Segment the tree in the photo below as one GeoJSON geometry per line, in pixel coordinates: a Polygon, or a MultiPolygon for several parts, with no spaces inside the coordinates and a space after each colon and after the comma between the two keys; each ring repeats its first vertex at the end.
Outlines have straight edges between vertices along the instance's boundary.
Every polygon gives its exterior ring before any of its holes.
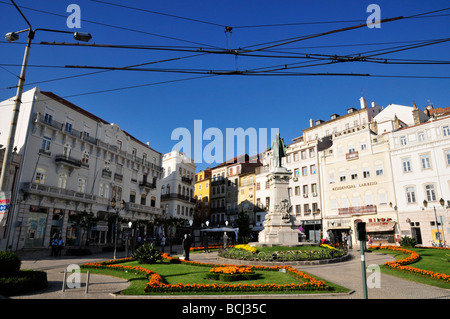
{"type": "Polygon", "coordinates": [[[80,248],[82,246],[82,242],[84,233],[84,229],[87,228],[87,232],[89,235],[89,231],[91,227],[96,225],[98,221],[98,218],[94,217],[94,213],[90,212],[83,211],[70,215],[69,216],[69,220],[73,225],[81,228],[80,244],[80,248]]]}
{"type": "Polygon", "coordinates": [[[242,211],[238,214],[237,224],[239,229],[239,238],[238,242],[247,243],[249,242],[250,238],[250,222],[248,214],[242,211]]]}

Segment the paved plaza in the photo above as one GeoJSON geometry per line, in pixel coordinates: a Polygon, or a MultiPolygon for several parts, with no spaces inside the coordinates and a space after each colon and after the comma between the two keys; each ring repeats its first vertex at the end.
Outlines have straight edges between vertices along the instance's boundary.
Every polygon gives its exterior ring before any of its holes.
{"type": "MultiPolygon", "coordinates": [[[[102,253],[79,257],[68,256],[50,257],[50,253],[40,252],[19,253],[22,260],[22,269],[46,270],[49,284],[47,289],[25,295],[11,297],[11,299],[140,299],[144,298],[153,299],[164,299],[168,296],[123,296],[118,293],[128,287],[129,283],[126,280],[110,276],[90,274],[88,290],[86,294],[86,274],[81,274],[81,288],[66,289],[62,291],[64,272],[68,265],[99,261],[112,259],[112,253],[102,253]]],[[[351,293],[339,294],[313,294],[257,295],[235,296],[237,295],[215,296],[211,295],[205,296],[201,295],[177,296],[171,295],[170,299],[260,299],[363,299],[360,251],[352,249],[349,253],[353,256],[350,260],[338,263],[319,265],[310,265],[294,266],[296,268],[347,288],[351,289],[351,293]]],[[[450,290],[413,282],[381,273],[380,288],[368,289],[368,299],[450,299],[450,290]]],[[[366,253],[366,266],[375,264],[380,265],[387,261],[393,260],[392,256],[380,253],[366,253]]],[[[217,262],[217,252],[197,253],[191,254],[191,260],[201,262],[217,262]]],[[[125,257],[119,253],[118,258],[125,257]]]]}

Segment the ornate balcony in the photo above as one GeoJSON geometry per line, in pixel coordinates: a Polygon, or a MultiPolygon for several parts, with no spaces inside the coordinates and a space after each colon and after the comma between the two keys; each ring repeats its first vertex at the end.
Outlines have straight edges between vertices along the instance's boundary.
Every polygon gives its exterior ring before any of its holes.
{"type": "Polygon", "coordinates": [[[55,162],[58,166],[58,164],[66,165],[73,168],[77,168],[81,167],[81,160],[76,159],[72,157],[64,155],[60,154],[62,155],[56,155],[55,158],[55,162]]]}
{"type": "Polygon", "coordinates": [[[29,193],[62,199],[87,203],[94,203],[97,201],[97,197],[91,194],[83,193],[72,190],[51,186],[43,184],[33,183],[24,183],[22,190],[27,193],[29,193]]]}
{"type": "Polygon", "coordinates": [[[147,181],[143,180],[144,181],[139,182],[139,187],[142,188],[150,190],[151,189],[155,189],[156,187],[156,183],[154,182],[151,183],[147,181]]]}
{"type": "Polygon", "coordinates": [[[347,161],[352,160],[358,159],[359,158],[359,154],[358,151],[353,151],[355,152],[347,153],[346,154],[346,159],[347,161]]]}
{"type": "Polygon", "coordinates": [[[192,184],[192,179],[188,178],[189,177],[182,176],[181,180],[183,180],[181,181],[188,184],[192,184]]]}

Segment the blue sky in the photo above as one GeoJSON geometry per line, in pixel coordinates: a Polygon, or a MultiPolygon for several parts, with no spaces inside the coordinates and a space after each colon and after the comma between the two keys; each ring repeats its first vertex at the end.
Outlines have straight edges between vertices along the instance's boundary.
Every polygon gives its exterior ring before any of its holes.
{"type": "MultiPolygon", "coordinates": [[[[435,107],[448,107],[449,79],[343,76],[261,76],[223,75],[86,95],[84,93],[177,80],[202,76],[197,74],[137,71],[111,71],[97,74],[29,85],[25,89],[35,86],[63,97],[110,122],[118,123],[122,128],[144,142],[150,141],[152,147],[162,153],[169,152],[177,141],[171,141],[172,130],[184,126],[193,132],[194,120],[203,120],[203,130],[215,126],[225,134],[225,128],[278,128],[287,143],[301,134],[301,130],[309,126],[309,118],[327,120],[332,113],[344,114],[348,107],[359,108],[359,98],[363,95],[369,103],[373,101],[382,106],[392,104],[412,105],[413,100],[421,109],[431,101],[435,107]]],[[[372,13],[366,11],[368,4],[376,4],[380,7],[381,19],[413,15],[449,7],[448,1],[306,1],[302,0],[288,1],[198,1],[127,1],[126,5],[137,9],[119,7],[96,1],[34,1],[16,0],[34,28],[43,28],[89,32],[94,36],[90,43],[116,45],[134,45],[191,49],[208,48],[218,50],[243,48],[257,44],[324,32],[360,24],[372,13]],[[67,6],[72,3],[78,4],[81,10],[81,29],[69,29],[66,23],[68,15],[67,6]],[[312,24],[273,26],[277,24],[308,23],[312,24]],[[232,33],[225,33],[225,26],[233,26],[232,33]],[[273,25],[262,27],[244,26],[273,25]]],[[[45,32],[37,32],[32,46],[26,80],[26,84],[96,71],[84,69],[67,69],[64,65],[79,65],[119,67],[177,58],[182,59],[152,64],[145,67],[167,69],[244,70],[303,62],[301,58],[250,57],[221,54],[208,54],[196,56],[191,52],[39,45],[41,41],[74,42],[70,35],[45,32]]],[[[366,27],[275,47],[276,52],[259,52],[276,55],[285,54],[368,55],[367,51],[414,43],[412,41],[448,38],[450,28],[450,10],[434,13],[435,17],[405,19],[382,24],[381,28],[366,27]]],[[[384,64],[361,62],[347,62],[331,65],[313,66],[290,70],[300,72],[444,77],[449,75],[450,65],[384,64]]],[[[17,43],[0,42],[0,101],[14,96],[16,90],[6,88],[16,85],[25,46],[26,37],[24,32],[17,43]]],[[[444,43],[378,56],[390,59],[413,59],[440,61],[449,61],[450,43],[444,43]]],[[[0,34],[27,28],[25,22],[8,0],[0,0],[0,34]]],[[[117,0],[104,0],[113,4],[123,4],[117,0]]],[[[200,163],[199,168],[214,164],[200,163]]]]}

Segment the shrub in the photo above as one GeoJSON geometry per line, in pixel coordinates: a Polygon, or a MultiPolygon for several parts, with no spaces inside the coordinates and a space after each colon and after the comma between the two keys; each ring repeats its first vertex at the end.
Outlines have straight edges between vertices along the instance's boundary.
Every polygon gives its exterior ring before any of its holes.
{"type": "Polygon", "coordinates": [[[150,244],[145,244],[141,246],[138,248],[133,256],[141,264],[152,264],[157,262],[157,261],[162,259],[161,253],[152,243],[150,244]]]}
{"type": "Polygon", "coordinates": [[[9,251],[0,251],[0,277],[9,277],[16,274],[20,271],[21,261],[19,257],[14,253],[9,251]]]}
{"type": "Polygon", "coordinates": [[[415,246],[417,243],[416,239],[409,237],[406,236],[401,238],[400,245],[404,247],[415,247],[415,246]]]}
{"type": "Polygon", "coordinates": [[[45,289],[48,285],[47,277],[47,273],[43,271],[21,270],[11,277],[0,278],[0,295],[7,296],[11,296],[23,294],[28,293],[34,291],[45,289]]]}

